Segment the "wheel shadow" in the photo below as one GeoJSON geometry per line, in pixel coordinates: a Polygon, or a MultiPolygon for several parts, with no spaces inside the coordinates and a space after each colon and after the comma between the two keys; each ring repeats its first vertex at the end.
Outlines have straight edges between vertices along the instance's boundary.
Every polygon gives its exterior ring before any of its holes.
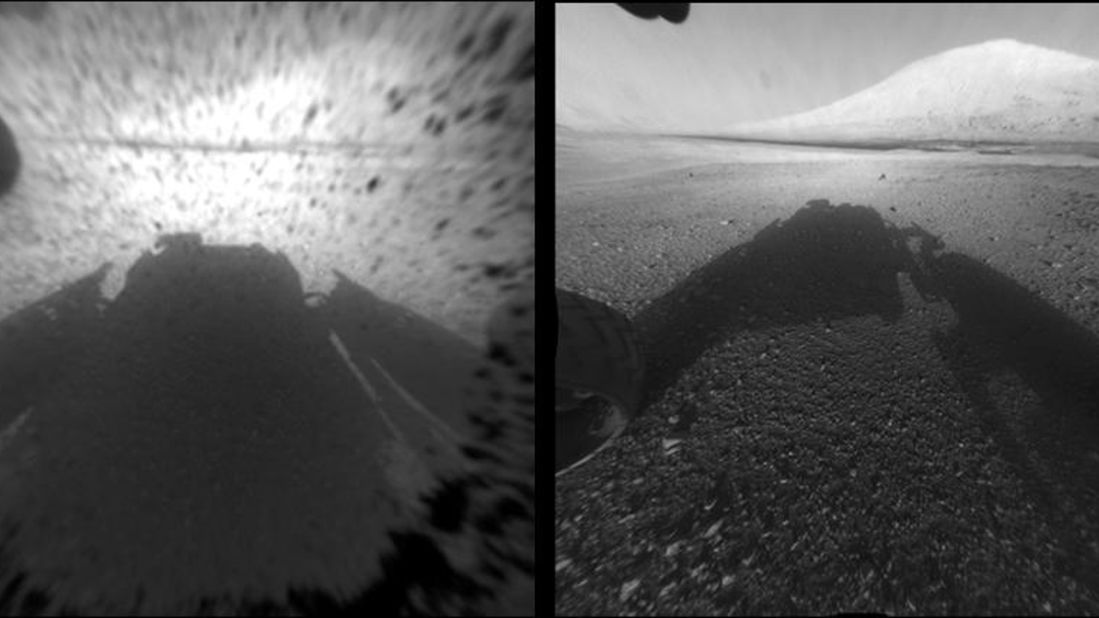
{"type": "Polygon", "coordinates": [[[929,235],[921,231],[923,247],[921,261],[928,267],[927,292],[948,302],[958,317],[958,323],[945,332],[933,332],[933,340],[985,430],[1050,523],[1061,547],[1054,553],[1061,569],[1099,592],[1099,526],[1092,523],[1099,506],[1099,337],[1026,287],[969,256],[957,253],[935,254],[927,250],[929,235]],[[993,383],[1006,372],[1018,378],[1037,396],[1038,405],[1029,405],[1020,416],[1009,411],[1016,403],[996,396],[993,383]]]}

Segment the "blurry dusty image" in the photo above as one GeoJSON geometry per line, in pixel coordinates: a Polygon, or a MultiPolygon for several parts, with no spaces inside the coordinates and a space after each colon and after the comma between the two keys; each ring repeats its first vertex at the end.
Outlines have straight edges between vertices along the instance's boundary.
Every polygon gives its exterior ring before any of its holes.
{"type": "Polygon", "coordinates": [[[0,504],[0,615],[127,615],[534,614],[533,183],[534,13],[531,3],[0,3],[0,504]]]}

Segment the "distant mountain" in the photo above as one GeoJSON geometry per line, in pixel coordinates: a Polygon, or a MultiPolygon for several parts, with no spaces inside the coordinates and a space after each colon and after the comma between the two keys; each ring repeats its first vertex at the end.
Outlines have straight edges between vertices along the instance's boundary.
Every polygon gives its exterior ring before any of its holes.
{"type": "Polygon", "coordinates": [[[1050,141],[1099,142],[1099,61],[1005,38],[947,51],[912,63],[878,84],[832,104],[803,113],[772,120],[731,126],[727,132],[730,136],[766,139],[812,140],[872,140],[876,139],[1045,142],[1050,141]]]}

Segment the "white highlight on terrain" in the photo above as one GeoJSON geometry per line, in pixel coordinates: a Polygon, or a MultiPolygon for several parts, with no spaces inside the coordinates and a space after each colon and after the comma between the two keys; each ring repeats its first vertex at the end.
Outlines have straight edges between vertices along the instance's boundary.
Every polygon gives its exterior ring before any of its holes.
{"type": "MultiPolygon", "coordinates": [[[[379,415],[396,438],[383,444],[375,455],[384,476],[402,505],[411,512],[422,512],[423,507],[419,498],[434,486],[434,474],[421,453],[409,443],[406,437],[384,410],[377,392],[350,358],[346,348],[336,333],[330,331],[330,340],[360,385],[372,400],[379,415]]],[[[377,362],[371,359],[375,366],[405,395],[404,390],[388,376],[377,362]]],[[[410,401],[416,401],[409,396],[410,401]]]]}
{"type": "Polygon", "coordinates": [[[6,427],[0,434],[0,454],[2,454],[13,441],[21,428],[25,423],[30,414],[34,408],[28,408],[6,427]]]}
{"type": "Polygon", "coordinates": [[[368,394],[380,416],[395,437],[402,442],[406,442],[403,434],[388,416],[380,404],[380,399],[376,391],[351,359],[346,348],[336,333],[330,331],[329,339],[337,350],[348,368],[358,381],[363,390],[368,394]]]}

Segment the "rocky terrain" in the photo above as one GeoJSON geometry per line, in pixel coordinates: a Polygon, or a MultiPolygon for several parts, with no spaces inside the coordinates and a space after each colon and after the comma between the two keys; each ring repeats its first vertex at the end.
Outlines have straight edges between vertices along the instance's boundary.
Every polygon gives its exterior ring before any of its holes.
{"type": "Polygon", "coordinates": [[[1099,529],[1092,516],[1099,504],[1099,434],[1093,373],[1099,366],[1099,244],[1099,186],[1095,159],[1071,155],[983,155],[976,152],[870,151],[754,146],[731,142],[558,134],[556,285],[608,303],[635,321],[649,365],[648,406],[623,439],[556,483],[556,604],[559,614],[751,614],[883,611],[899,614],[1077,614],[1099,612],[1099,529]]]}

